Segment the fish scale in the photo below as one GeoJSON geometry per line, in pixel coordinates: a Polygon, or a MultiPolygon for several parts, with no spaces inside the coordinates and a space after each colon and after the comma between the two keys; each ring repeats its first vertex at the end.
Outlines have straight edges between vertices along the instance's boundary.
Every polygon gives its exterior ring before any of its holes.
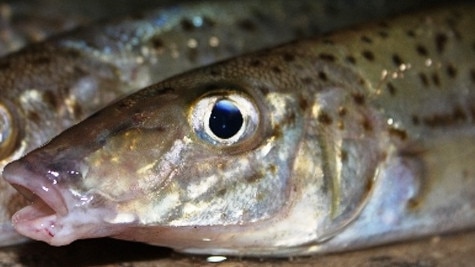
{"type": "Polygon", "coordinates": [[[77,239],[107,236],[165,246],[188,253],[260,256],[285,256],[342,251],[475,227],[475,168],[473,162],[474,127],[472,118],[475,81],[473,77],[475,57],[473,32],[475,5],[466,5],[436,9],[361,26],[320,37],[298,41],[236,58],[177,76],[130,95],[62,133],[45,146],[6,166],[4,173],[5,179],[28,196],[37,195],[33,204],[18,212],[12,219],[16,229],[24,235],[56,245],[65,245],[77,239]],[[239,110],[242,121],[241,129],[228,139],[209,127],[211,111],[223,100],[229,101],[239,110]]]}

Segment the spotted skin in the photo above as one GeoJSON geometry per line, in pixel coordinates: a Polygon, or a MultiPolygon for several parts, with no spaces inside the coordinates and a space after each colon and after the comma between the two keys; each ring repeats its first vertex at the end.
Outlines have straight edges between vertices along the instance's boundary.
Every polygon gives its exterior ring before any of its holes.
{"type": "Polygon", "coordinates": [[[473,101],[475,84],[472,78],[475,58],[473,29],[475,5],[468,5],[431,10],[374,23],[311,39],[302,40],[251,54],[186,73],[144,89],[96,113],[92,117],[62,133],[45,146],[10,164],[5,168],[4,177],[27,196],[38,195],[34,202],[13,217],[15,228],[24,235],[56,245],[65,245],[77,239],[106,236],[155,244],[190,253],[266,256],[285,256],[340,251],[474,227],[475,223],[475,168],[473,162],[473,101]],[[212,137],[206,126],[207,102],[222,98],[234,99],[241,109],[245,122],[243,130],[232,142],[212,137]]]}
{"type": "MultiPolygon", "coordinates": [[[[28,47],[16,53],[0,59],[0,85],[2,92],[0,99],[0,169],[13,160],[41,145],[66,128],[76,123],[116,98],[169,76],[194,67],[200,66],[235,55],[299,37],[325,32],[348,25],[402,11],[424,4],[428,1],[416,1],[409,3],[376,0],[364,3],[350,3],[346,1],[301,1],[297,3],[286,1],[251,1],[239,3],[217,1],[213,2],[180,4],[169,7],[106,22],[100,22],[28,47]]],[[[8,220],[12,211],[18,209],[19,198],[9,186],[2,182],[0,186],[2,192],[0,216],[2,222],[0,236],[3,240],[0,244],[9,244],[18,240],[8,220]]]]}

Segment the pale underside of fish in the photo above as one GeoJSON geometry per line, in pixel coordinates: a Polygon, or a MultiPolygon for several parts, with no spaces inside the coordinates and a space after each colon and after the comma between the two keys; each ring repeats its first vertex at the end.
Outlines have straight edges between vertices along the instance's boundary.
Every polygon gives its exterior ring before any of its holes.
{"type": "Polygon", "coordinates": [[[417,13],[316,38],[295,42],[189,72],[152,86],[123,99],[67,130],[43,147],[6,166],[3,177],[33,202],[13,216],[14,226],[21,234],[56,245],[65,245],[77,239],[108,236],[165,246],[189,253],[272,256],[302,255],[346,250],[475,227],[475,221],[475,100],[475,5],[468,4],[417,13]]]}
{"type": "MultiPolygon", "coordinates": [[[[235,55],[299,37],[322,32],[404,10],[421,4],[420,2],[402,3],[375,1],[363,3],[302,1],[296,3],[288,1],[243,1],[239,3],[218,1],[214,2],[181,4],[139,15],[88,26],[29,47],[0,59],[0,85],[2,92],[0,96],[0,170],[8,163],[44,143],[64,129],[78,122],[114,99],[169,76],[199,66],[235,55]]],[[[0,185],[2,193],[0,210],[2,221],[0,236],[4,245],[19,241],[8,220],[25,200],[10,187],[2,181],[0,185]]]]}

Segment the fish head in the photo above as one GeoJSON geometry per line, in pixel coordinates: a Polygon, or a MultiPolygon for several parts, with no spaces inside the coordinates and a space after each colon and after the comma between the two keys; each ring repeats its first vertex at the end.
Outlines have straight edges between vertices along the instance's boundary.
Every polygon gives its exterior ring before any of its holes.
{"type": "Polygon", "coordinates": [[[380,160],[376,131],[367,131],[360,121],[371,117],[364,106],[354,100],[350,92],[340,85],[321,90],[305,84],[300,77],[282,64],[282,72],[289,71],[288,75],[275,75],[275,69],[252,71],[242,68],[242,61],[214,66],[182,75],[152,86],[119,101],[69,129],[41,148],[10,164],[5,168],[4,177],[34,202],[13,217],[15,228],[24,235],[56,245],[65,245],[77,239],[108,236],[163,245],[190,252],[200,252],[200,248],[220,248],[219,252],[233,253],[247,247],[297,246],[307,242],[329,238],[356,216],[366,200],[380,160]],[[339,123],[331,123],[333,116],[335,121],[339,115],[339,123]],[[346,112],[340,110],[344,103],[346,112]]]}

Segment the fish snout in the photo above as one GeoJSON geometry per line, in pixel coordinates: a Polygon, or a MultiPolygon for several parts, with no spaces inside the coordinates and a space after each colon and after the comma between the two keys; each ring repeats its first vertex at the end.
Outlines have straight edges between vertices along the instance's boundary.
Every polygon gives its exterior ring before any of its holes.
{"type": "Polygon", "coordinates": [[[45,176],[43,172],[38,172],[36,168],[39,165],[24,159],[20,159],[9,164],[4,168],[3,175],[4,179],[8,182],[20,193],[30,201],[34,203],[39,202],[43,202],[42,204],[47,206],[55,213],[61,214],[63,215],[67,213],[67,208],[59,188],[57,179],[53,179],[51,174],[45,176]]]}
{"type": "Polygon", "coordinates": [[[66,184],[69,186],[80,181],[83,176],[81,165],[78,161],[65,158],[61,159],[53,158],[45,153],[38,153],[32,152],[26,156],[5,166],[4,175],[5,179],[11,183],[9,180],[14,179],[16,182],[28,180],[32,184],[34,179],[46,187],[61,187],[66,184]]]}
{"type": "Polygon", "coordinates": [[[46,242],[52,245],[65,245],[84,236],[103,236],[105,232],[110,233],[100,227],[98,231],[96,226],[107,212],[92,210],[86,214],[83,209],[96,199],[83,192],[76,186],[82,176],[73,161],[57,161],[53,163],[46,164],[47,158],[38,154],[32,153],[26,157],[8,164],[5,168],[3,174],[5,180],[30,201],[30,204],[15,213],[12,218],[12,222],[16,230],[21,234],[34,239],[46,242]]]}

